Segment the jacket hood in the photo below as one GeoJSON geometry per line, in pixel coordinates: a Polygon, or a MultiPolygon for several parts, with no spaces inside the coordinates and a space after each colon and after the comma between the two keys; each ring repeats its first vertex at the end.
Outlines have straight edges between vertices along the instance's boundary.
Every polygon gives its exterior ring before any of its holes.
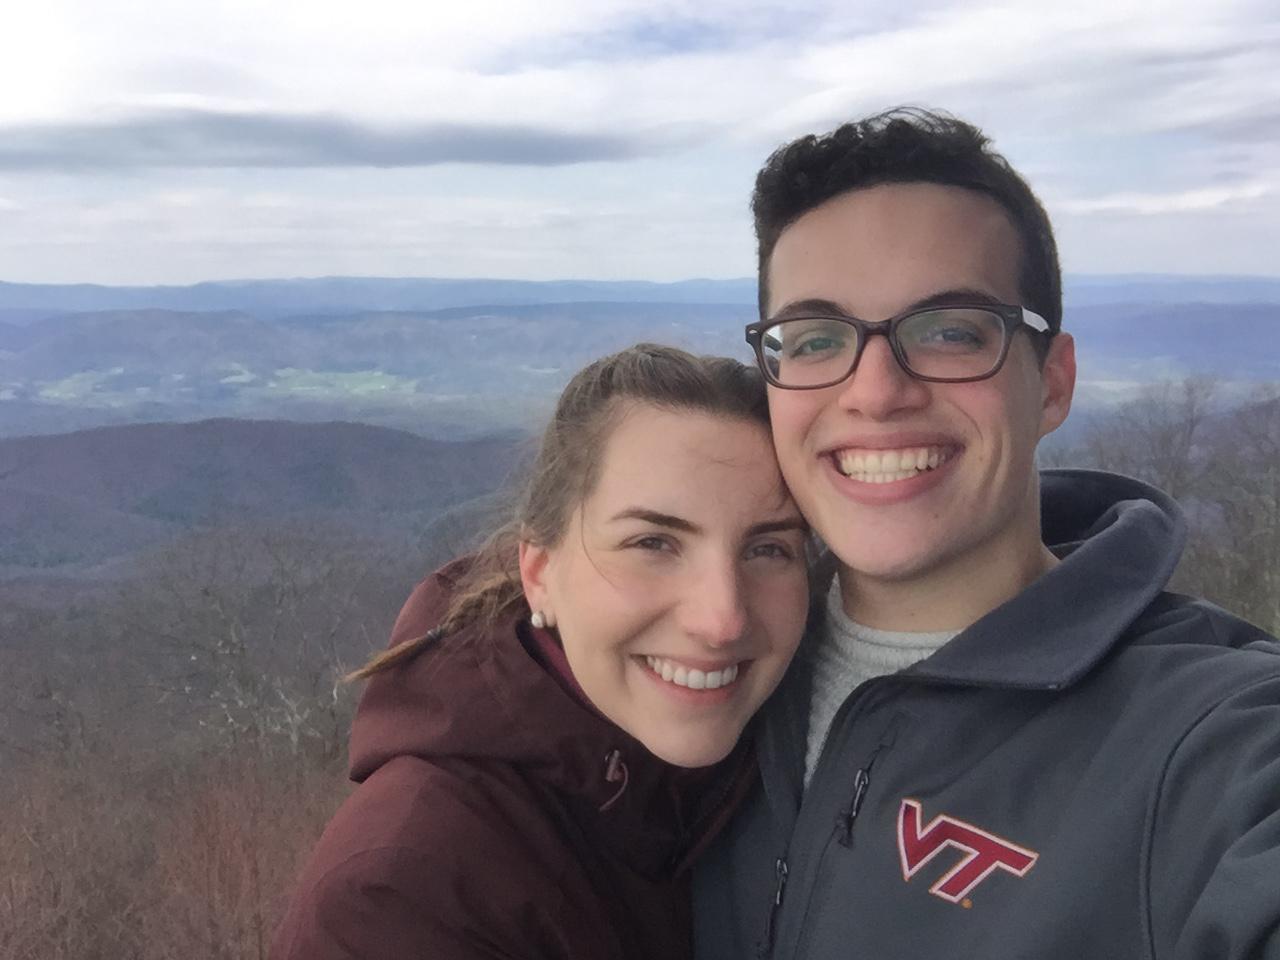
{"type": "MultiPolygon", "coordinates": [[[[708,841],[736,799],[746,791],[754,764],[745,744],[719,765],[701,770],[684,770],[655,758],[642,744],[598,713],[577,687],[560,648],[545,632],[533,630],[523,618],[511,615],[483,631],[470,628],[435,638],[412,659],[372,677],[358,706],[350,742],[350,777],[359,783],[396,756],[409,755],[428,760],[508,765],[564,798],[594,838],[647,873],[668,872],[708,841]]],[[[442,619],[467,560],[453,562],[418,584],[392,629],[391,647],[431,633],[442,619]]]]}
{"type": "Polygon", "coordinates": [[[1062,562],[1017,596],[978,621],[929,658],[903,674],[971,685],[1057,690],[1074,684],[1100,661],[1163,590],[1176,567],[1186,540],[1186,522],[1174,499],[1153,487],[1129,477],[1089,470],[1046,470],[1041,473],[1042,538],[1062,562]]]}

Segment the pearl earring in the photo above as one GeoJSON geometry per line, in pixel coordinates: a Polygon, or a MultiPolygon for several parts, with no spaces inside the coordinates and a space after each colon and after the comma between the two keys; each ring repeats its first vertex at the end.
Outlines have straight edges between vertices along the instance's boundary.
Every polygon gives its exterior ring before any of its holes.
{"type": "Polygon", "coordinates": [[[533,611],[530,618],[530,622],[533,627],[539,629],[545,628],[547,624],[544,614],[540,611],[533,611]]]}

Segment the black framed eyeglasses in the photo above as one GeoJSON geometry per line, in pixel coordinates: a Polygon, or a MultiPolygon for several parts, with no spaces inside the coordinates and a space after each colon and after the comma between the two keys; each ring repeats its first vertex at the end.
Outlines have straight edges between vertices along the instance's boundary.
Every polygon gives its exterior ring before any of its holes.
{"type": "Polygon", "coordinates": [[[993,303],[957,303],[911,310],[877,323],[843,315],[802,314],[753,322],[746,327],[746,340],[753,347],[761,370],[769,384],[786,389],[817,389],[837,384],[853,374],[871,335],[885,335],[898,364],[910,376],[923,381],[953,383],[983,380],[996,374],[1005,362],[1014,333],[1023,326],[1040,335],[1052,334],[1046,319],[1022,306],[993,303]]]}

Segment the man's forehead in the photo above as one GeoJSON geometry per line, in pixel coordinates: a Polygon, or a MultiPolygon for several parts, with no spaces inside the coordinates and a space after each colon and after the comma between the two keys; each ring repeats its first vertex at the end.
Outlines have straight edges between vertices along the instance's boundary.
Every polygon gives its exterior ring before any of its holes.
{"type": "Polygon", "coordinates": [[[769,262],[770,315],[788,303],[803,299],[825,299],[840,303],[850,312],[890,313],[949,288],[980,290],[1007,302],[1018,302],[1019,243],[1017,233],[1003,207],[987,196],[965,188],[927,183],[892,183],[863,188],[840,195],[801,216],[781,233],[769,262]]]}

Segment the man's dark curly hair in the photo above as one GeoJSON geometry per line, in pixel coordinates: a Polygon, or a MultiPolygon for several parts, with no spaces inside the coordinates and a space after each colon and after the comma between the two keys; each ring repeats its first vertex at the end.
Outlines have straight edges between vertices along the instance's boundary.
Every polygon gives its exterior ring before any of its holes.
{"type": "Polygon", "coordinates": [[[751,203],[758,243],[759,308],[762,319],[767,311],[769,259],[782,232],[801,216],[843,193],[880,184],[925,182],[966,188],[990,197],[1004,208],[1019,235],[1022,253],[1018,282],[1024,305],[1044,317],[1055,334],[1060,329],[1062,315],[1061,278],[1057,249],[1047,214],[1025,180],[990,145],[989,139],[975,126],[942,113],[916,108],[899,108],[841,126],[827,134],[804,136],[775,150],[757,176],[751,203]]]}

